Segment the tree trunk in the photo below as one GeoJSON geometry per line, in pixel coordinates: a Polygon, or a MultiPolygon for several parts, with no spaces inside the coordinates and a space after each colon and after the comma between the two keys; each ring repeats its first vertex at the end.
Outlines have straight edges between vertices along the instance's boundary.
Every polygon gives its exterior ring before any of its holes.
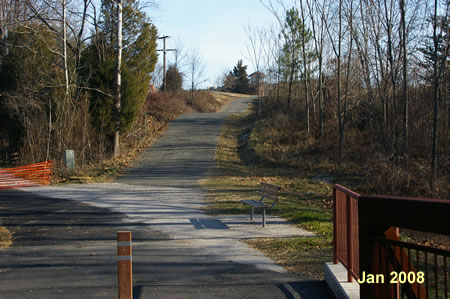
{"type": "Polygon", "coordinates": [[[309,90],[308,85],[309,77],[309,73],[307,67],[306,46],[305,27],[305,19],[303,5],[303,1],[300,1],[300,5],[301,15],[303,27],[303,31],[301,32],[302,36],[302,45],[303,63],[304,81],[306,110],[306,117],[307,133],[310,134],[310,107],[309,90]]]}
{"type": "Polygon", "coordinates": [[[337,93],[338,109],[337,113],[338,113],[339,136],[339,162],[341,162],[343,157],[343,134],[342,129],[343,125],[342,121],[341,95],[341,53],[342,31],[342,0],[340,0],[339,3],[339,15],[338,13],[339,21],[338,45],[337,56],[337,93]]]}
{"type": "Polygon", "coordinates": [[[390,9],[388,10],[386,1],[384,4],[386,18],[387,26],[387,33],[388,59],[390,70],[390,78],[392,86],[393,111],[393,117],[392,117],[394,129],[393,152],[394,152],[395,162],[398,166],[399,153],[398,130],[398,114],[397,91],[396,72],[394,62],[393,52],[392,31],[392,19],[393,9],[392,5],[393,1],[392,0],[390,9]]]}
{"type": "Polygon", "coordinates": [[[322,2],[324,6],[320,9],[322,14],[320,18],[321,21],[319,33],[317,33],[316,28],[315,16],[314,12],[313,7],[309,1],[306,1],[311,19],[312,30],[313,32],[312,36],[314,40],[315,44],[315,52],[317,56],[318,60],[318,94],[319,116],[319,136],[323,136],[323,124],[324,120],[323,105],[323,92],[322,88],[323,82],[323,74],[322,76],[323,68],[323,47],[324,33],[325,15],[324,11],[325,1],[322,2]]]}
{"type": "Polygon", "coordinates": [[[69,94],[69,76],[68,71],[67,50],[67,33],[66,12],[66,0],[62,0],[62,16],[63,44],[63,53],[64,65],[65,85],[65,96],[67,100],[67,98],[69,94]]]}
{"type": "Polygon", "coordinates": [[[194,78],[192,78],[191,89],[191,99],[190,103],[191,107],[193,107],[194,97],[194,78]]]}
{"type": "Polygon", "coordinates": [[[403,84],[402,88],[404,104],[403,127],[404,125],[404,145],[405,167],[407,171],[409,168],[409,157],[408,140],[409,136],[408,119],[408,109],[409,101],[408,96],[407,73],[407,55],[406,42],[407,36],[406,32],[405,11],[405,0],[400,0],[401,23],[402,31],[401,37],[402,41],[403,63],[403,84]]]}
{"type": "Polygon", "coordinates": [[[377,69],[379,64],[379,70],[376,70],[380,77],[376,76],[377,85],[379,98],[382,104],[383,108],[383,123],[384,137],[387,138],[388,134],[388,125],[387,127],[389,113],[388,112],[389,108],[388,105],[386,92],[387,80],[385,74],[385,70],[379,42],[378,34],[377,36],[376,52],[375,53],[376,65],[377,69]]]}
{"type": "Polygon", "coordinates": [[[120,153],[120,134],[121,102],[121,71],[122,49],[122,0],[117,0],[117,41],[116,74],[116,82],[115,105],[115,122],[114,145],[114,157],[118,157],[120,153]]]}
{"type": "Polygon", "coordinates": [[[294,79],[294,73],[296,68],[294,63],[295,55],[294,50],[293,49],[292,55],[291,68],[289,81],[288,90],[288,101],[287,105],[288,111],[290,108],[292,93],[292,86],[294,79]]]}
{"type": "MultiPolygon", "coordinates": [[[[434,2],[434,12],[433,33],[433,37],[434,49],[433,53],[434,57],[433,66],[433,100],[434,104],[433,125],[432,148],[431,174],[431,185],[432,191],[435,191],[436,187],[437,172],[438,164],[437,166],[438,147],[439,113],[439,82],[438,59],[438,48],[439,46],[437,32],[437,11],[438,1],[436,0],[434,2]]],[[[442,62],[446,63],[446,59],[442,62]]]]}
{"type": "Polygon", "coordinates": [[[49,107],[49,114],[48,131],[48,136],[46,154],[46,160],[47,162],[50,158],[50,145],[51,141],[52,123],[52,107],[51,98],[48,99],[49,107]]]}
{"type": "Polygon", "coordinates": [[[322,57],[320,57],[319,62],[319,87],[318,85],[319,91],[319,122],[320,132],[320,136],[323,136],[324,132],[324,121],[323,102],[323,93],[322,82],[323,78],[322,73],[322,57]]]}

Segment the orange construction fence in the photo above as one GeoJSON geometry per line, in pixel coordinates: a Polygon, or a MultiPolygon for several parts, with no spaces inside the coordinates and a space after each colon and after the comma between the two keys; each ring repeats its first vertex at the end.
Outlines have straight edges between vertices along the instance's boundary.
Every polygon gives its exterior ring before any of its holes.
{"type": "Polygon", "coordinates": [[[0,189],[10,189],[23,187],[45,185],[49,185],[52,173],[52,161],[46,161],[39,163],[17,167],[12,168],[0,169],[0,189]]]}

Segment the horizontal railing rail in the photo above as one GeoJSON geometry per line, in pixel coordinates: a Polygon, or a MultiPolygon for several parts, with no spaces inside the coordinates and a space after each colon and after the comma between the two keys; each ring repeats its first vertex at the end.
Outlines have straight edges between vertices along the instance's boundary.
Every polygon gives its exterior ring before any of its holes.
{"type": "Polygon", "coordinates": [[[50,184],[51,177],[52,173],[52,161],[47,161],[29,165],[10,168],[0,169],[0,189],[9,189],[33,186],[46,185],[50,184]]]}

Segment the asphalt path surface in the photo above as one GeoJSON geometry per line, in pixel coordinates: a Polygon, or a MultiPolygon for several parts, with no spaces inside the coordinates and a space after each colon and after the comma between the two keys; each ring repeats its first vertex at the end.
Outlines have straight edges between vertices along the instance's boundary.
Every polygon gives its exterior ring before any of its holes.
{"type": "Polygon", "coordinates": [[[214,165],[214,156],[217,142],[224,119],[231,114],[243,112],[254,99],[245,98],[236,100],[225,106],[220,112],[214,113],[198,113],[186,114],[171,122],[167,131],[163,137],[159,140],[135,162],[135,166],[130,169],[126,174],[118,179],[120,183],[137,185],[168,186],[187,188],[198,188],[198,180],[204,178],[206,174],[214,165]]]}
{"type": "Polygon", "coordinates": [[[218,113],[184,115],[170,124],[167,133],[135,163],[133,167],[115,184],[33,188],[18,190],[0,191],[0,221],[14,233],[14,246],[0,252],[0,298],[117,298],[117,282],[116,231],[131,230],[133,234],[133,258],[134,298],[211,298],[215,297],[232,298],[331,298],[329,290],[324,281],[312,281],[287,274],[256,251],[247,248],[239,240],[246,237],[241,234],[278,234],[287,227],[277,229],[277,225],[285,225],[278,219],[269,217],[269,229],[263,231],[240,218],[213,218],[203,215],[199,209],[202,195],[197,183],[214,164],[213,159],[216,143],[224,118],[229,114],[243,111],[248,106],[249,98],[235,101],[218,113]]]}

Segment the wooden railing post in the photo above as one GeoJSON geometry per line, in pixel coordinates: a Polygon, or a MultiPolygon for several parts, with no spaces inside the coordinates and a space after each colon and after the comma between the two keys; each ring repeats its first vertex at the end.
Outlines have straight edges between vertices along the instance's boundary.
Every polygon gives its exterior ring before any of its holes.
{"type": "Polygon", "coordinates": [[[358,200],[360,195],[338,184],[335,184],[333,190],[333,243],[334,251],[333,262],[336,263],[341,262],[347,270],[347,278],[348,282],[352,282],[354,278],[359,279],[359,253],[357,249],[359,246],[358,221],[358,200]]]}
{"type": "Polygon", "coordinates": [[[336,221],[337,213],[337,208],[336,189],[337,188],[333,187],[333,263],[336,264],[338,263],[337,252],[337,225],[336,221]]]}
{"type": "Polygon", "coordinates": [[[353,281],[353,277],[351,272],[353,269],[353,236],[352,219],[353,215],[352,214],[352,210],[351,197],[348,195],[346,195],[347,213],[347,218],[346,216],[347,224],[347,249],[348,267],[347,272],[348,282],[352,282],[353,281]]]}

